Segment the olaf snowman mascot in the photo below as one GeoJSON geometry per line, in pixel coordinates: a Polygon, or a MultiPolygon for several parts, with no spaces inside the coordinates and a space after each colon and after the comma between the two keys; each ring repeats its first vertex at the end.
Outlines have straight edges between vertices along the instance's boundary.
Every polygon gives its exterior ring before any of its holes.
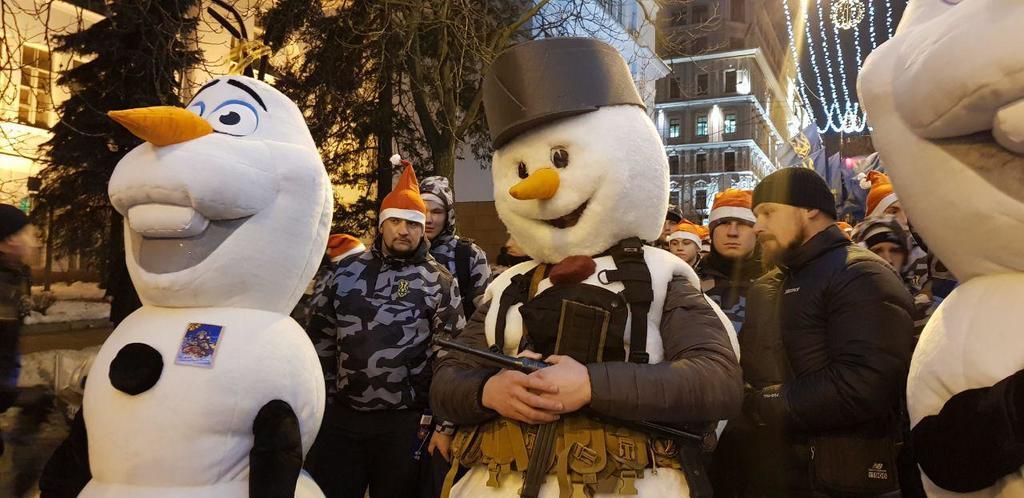
{"type": "MultiPolygon", "coordinates": [[[[144,306],[120,324],[100,349],[87,381],[83,407],[90,479],[78,497],[138,498],[323,497],[313,480],[300,472],[303,459],[318,432],[325,401],[325,388],[315,350],[301,327],[288,316],[316,270],[325,249],[333,203],[329,179],[298,107],[282,94],[261,81],[239,75],[213,79],[199,90],[187,108],[158,107],[111,112],[112,118],[146,141],[122,158],[109,182],[109,195],[115,209],[125,217],[126,263],[144,306]]],[[[81,475],[81,470],[57,469],[52,471],[81,475]]],[[[83,436],[80,424],[70,438],[83,436]]]]}
{"type": "Polygon", "coordinates": [[[962,283],[938,308],[923,332],[911,363],[907,396],[914,446],[928,496],[1024,497],[1024,341],[1020,335],[1024,316],[1024,193],[1024,55],[1020,48],[1024,40],[1024,2],[1017,0],[915,0],[910,3],[895,37],[872,53],[860,76],[859,91],[873,126],[873,138],[914,227],[962,283]]]}
{"type": "Polygon", "coordinates": [[[671,441],[628,427],[620,421],[650,421],[712,434],[715,422],[738,412],[742,391],[735,335],[727,318],[701,291],[695,271],[673,254],[640,243],[659,237],[668,200],[667,162],[658,133],[644,109],[625,62],[614,48],[594,39],[554,38],[514,45],[495,60],[484,83],[484,105],[494,145],[493,176],[497,211],[512,235],[533,259],[499,274],[484,294],[480,309],[456,340],[513,356],[530,350],[555,365],[531,374],[493,369],[461,353],[443,353],[436,365],[431,392],[433,409],[443,418],[462,425],[453,442],[453,456],[472,470],[454,486],[451,473],[444,493],[454,497],[700,496],[708,494],[699,463],[700,443],[671,441]]]}

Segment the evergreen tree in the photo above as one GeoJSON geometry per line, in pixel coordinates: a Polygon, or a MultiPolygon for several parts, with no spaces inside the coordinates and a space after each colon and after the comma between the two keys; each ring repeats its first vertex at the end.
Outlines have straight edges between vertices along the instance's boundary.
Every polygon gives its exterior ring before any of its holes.
{"type": "Polygon", "coordinates": [[[118,161],[141,141],[106,116],[107,111],[159,105],[181,105],[178,95],[187,71],[199,62],[199,53],[194,43],[195,17],[199,0],[133,0],[106,3],[104,19],[83,30],[58,37],[56,50],[92,60],[63,72],[57,83],[71,89],[71,97],[58,107],[59,121],[53,128],[53,137],[43,147],[51,163],[41,174],[43,185],[39,198],[43,201],[34,214],[38,221],[45,218],[47,209],[52,210],[52,233],[55,253],[60,255],[81,254],[101,275],[109,293],[115,297],[113,320],[119,319],[119,298],[133,295],[124,262],[122,218],[111,206],[107,194],[107,183],[118,161]]]}

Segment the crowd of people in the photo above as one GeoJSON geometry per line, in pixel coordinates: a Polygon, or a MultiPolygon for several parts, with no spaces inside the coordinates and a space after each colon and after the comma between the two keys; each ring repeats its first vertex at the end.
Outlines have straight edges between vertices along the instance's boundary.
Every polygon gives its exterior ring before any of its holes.
{"type": "MultiPolygon", "coordinates": [[[[832,479],[853,489],[871,489],[869,466],[892,482],[898,475],[901,490],[859,496],[923,496],[909,438],[903,384],[916,338],[931,312],[955,284],[916,235],[886,175],[873,171],[862,182],[868,192],[864,220],[853,226],[837,220],[834,199],[822,180],[812,171],[793,167],[768,176],[754,191],[731,189],[716,194],[706,227],[686,219],[675,209],[668,210],[661,239],[649,243],[673,253],[697,271],[703,293],[723,310],[738,336],[745,389],[742,411],[718,428],[716,444],[703,455],[715,497],[821,496],[815,481],[832,479]],[[849,472],[849,458],[868,467],[849,472]],[[836,431],[856,436],[829,438],[836,431]]],[[[329,394],[324,423],[306,466],[328,496],[347,497],[436,496],[461,472],[450,468],[452,438],[456,426],[433,415],[430,404],[431,370],[437,350],[430,338],[457,334],[473,315],[494,275],[528,259],[512,238],[491,267],[481,247],[455,234],[455,201],[446,178],[430,176],[417,185],[410,169],[385,201],[381,214],[379,234],[367,250],[348,234],[331,236],[331,255],[318,279],[306,318],[307,329],[321,357],[329,394]]]]}

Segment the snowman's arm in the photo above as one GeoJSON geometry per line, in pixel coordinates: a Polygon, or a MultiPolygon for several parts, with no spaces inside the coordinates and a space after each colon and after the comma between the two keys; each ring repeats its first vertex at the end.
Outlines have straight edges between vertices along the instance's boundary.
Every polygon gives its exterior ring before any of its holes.
{"type": "Polygon", "coordinates": [[[739,413],[742,401],[742,374],[725,325],[699,289],[683,277],[676,277],[669,284],[660,326],[666,361],[655,364],[641,364],[622,362],[605,362],[588,364],[592,396],[590,407],[599,413],[626,420],[656,421],[673,424],[683,424],[731,418],[739,413]]]}
{"type": "Polygon", "coordinates": [[[250,455],[249,498],[293,498],[301,469],[303,457],[300,431],[298,419],[289,404],[281,400],[274,400],[269,402],[260,409],[253,424],[254,443],[250,455]]]}
{"type": "Polygon", "coordinates": [[[91,479],[91,473],[88,457],[88,445],[86,429],[84,421],[83,410],[79,410],[71,425],[71,429],[68,436],[55,451],[46,464],[40,477],[39,488],[41,493],[39,498],[73,498],[78,496],[81,491],[91,479]]]}
{"type": "MultiPolygon", "coordinates": [[[[432,410],[442,419],[463,425],[480,423],[497,416],[496,412],[482,406],[482,396],[483,386],[489,378],[500,370],[486,365],[462,353],[442,350],[437,353],[430,393],[432,410]]],[[[464,329],[455,337],[457,341],[478,349],[488,350],[488,345],[484,330],[484,321],[491,302],[483,302],[464,329]]]]}
{"type": "Polygon", "coordinates": [[[980,490],[991,486],[999,479],[1020,469],[1024,464],[1024,369],[990,387],[967,390],[950,398],[939,413],[922,419],[912,430],[913,449],[925,474],[937,485],[950,491],[965,493],[980,490]]]}

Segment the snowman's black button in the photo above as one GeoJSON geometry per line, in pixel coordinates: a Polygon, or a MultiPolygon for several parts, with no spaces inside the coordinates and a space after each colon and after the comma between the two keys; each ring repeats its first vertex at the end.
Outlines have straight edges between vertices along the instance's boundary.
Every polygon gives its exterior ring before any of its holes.
{"type": "Polygon", "coordinates": [[[131,343],[122,348],[110,364],[109,377],[112,386],[128,395],[136,395],[146,391],[156,384],[160,377],[163,365],[163,361],[159,352],[151,346],[140,343],[131,343]]]}

